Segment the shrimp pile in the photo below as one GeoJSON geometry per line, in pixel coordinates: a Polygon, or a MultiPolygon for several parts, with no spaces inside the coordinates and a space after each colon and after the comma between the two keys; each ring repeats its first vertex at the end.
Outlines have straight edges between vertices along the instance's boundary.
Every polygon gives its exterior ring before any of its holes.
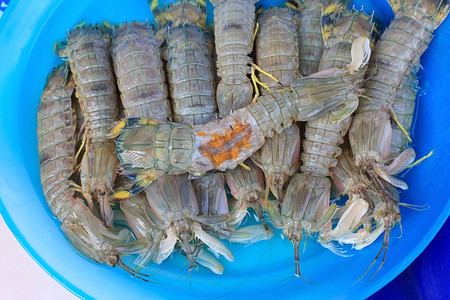
{"type": "Polygon", "coordinates": [[[55,53],[66,60],[49,75],[38,110],[38,144],[40,172],[44,195],[52,212],[62,224],[61,229],[77,250],[94,262],[120,267],[131,275],[146,281],[150,280],[141,270],[151,263],[161,264],[176,250],[186,257],[190,271],[200,266],[218,274],[225,272],[219,256],[233,262],[234,255],[221,239],[235,243],[248,244],[270,239],[275,227],[294,245],[294,275],[301,278],[299,245],[309,236],[334,253],[341,254],[340,246],[347,244],[358,251],[368,247],[384,233],[382,248],[361,278],[365,276],[382,254],[382,261],[372,278],[386,261],[390,230],[401,222],[399,189],[407,189],[407,184],[395,176],[412,165],[416,155],[409,145],[418,88],[417,78],[420,57],[449,11],[450,1],[426,0],[389,1],[396,17],[381,35],[372,15],[348,7],[348,1],[326,0],[289,0],[283,6],[260,9],[256,0],[214,0],[214,31],[206,25],[206,2],[199,0],[182,0],[163,7],[154,0],[148,2],[156,23],[125,22],[121,24],[79,24],[68,32],[66,41],[56,43],[55,53]],[[332,185],[349,199],[344,203],[331,199],[332,185]],[[252,208],[261,224],[244,226],[252,208]],[[123,255],[134,256],[134,268],[123,263],[123,255]]]}

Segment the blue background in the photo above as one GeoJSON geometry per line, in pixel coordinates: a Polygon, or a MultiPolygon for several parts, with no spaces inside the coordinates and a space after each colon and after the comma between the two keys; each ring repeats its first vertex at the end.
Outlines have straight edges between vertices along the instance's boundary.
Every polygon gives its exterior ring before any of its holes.
{"type": "MultiPolygon", "coordinates": [[[[450,31],[448,19],[443,25],[421,61],[424,68],[420,82],[423,89],[414,137],[418,156],[426,155],[431,149],[436,149],[435,155],[405,175],[405,179],[410,185],[410,190],[402,195],[403,201],[416,204],[431,204],[430,210],[419,212],[402,208],[404,232],[401,239],[394,239],[401,234],[397,227],[393,232],[385,266],[372,281],[352,284],[365,270],[381,247],[380,240],[351,258],[338,258],[309,240],[301,259],[301,266],[304,276],[318,284],[312,285],[289,277],[293,271],[292,246],[279,238],[268,244],[262,243],[245,248],[230,246],[236,258],[235,264],[225,264],[226,271],[222,277],[214,276],[205,271],[200,274],[193,274],[190,282],[181,266],[185,262],[178,255],[160,267],[152,267],[145,271],[159,271],[157,278],[161,283],[149,285],[131,278],[123,272],[92,263],[74,253],[59,230],[59,222],[52,217],[43,197],[39,181],[35,131],[37,103],[47,74],[58,61],[51,52],[55,40],[64,38],[66,30],[83,21],[100,21],[104,18],[113,22],[136,19],[142,21],[150,17],[145,1],[133,1],[125,7],[123,1],[113,0],[104,5],[94,1],[66,1],[44,0],[40,1],[12,1],[10,13],[5,14],[0,22],[0,52],[4,57],[0,62],[0,110],[2,114],[0,121],[0,152],[3,158],[0,162],[0,211],[6,222],[19,241],[35,260],[55,279],[79,296],[116,298],[128,296],[149,297],[173,297],[182,295],[189,298],[202,296],[259,297],[274,295],[290,298],[306,297],[339,299],[348,297],[363,298],[373,293],[395,277],[418,255],[434,236],[448,215],[448,180],[449,158],[448,141],[450,136],[448,122],[449,108],[445,101],[449,92],[447,73],[450,65],[448,53],[450,31]]],[[[449,266],[448,250],[449,227],[448,222],[436,238],[410,268],[371,298],[421,299],[435,297],[448,298],[449,266]]],[[[379,1],[355,1],[357,9],[363,4],[366,12],[375,10],[379,19],[387,24],[393,15],[386,3],[379,1]]]]}

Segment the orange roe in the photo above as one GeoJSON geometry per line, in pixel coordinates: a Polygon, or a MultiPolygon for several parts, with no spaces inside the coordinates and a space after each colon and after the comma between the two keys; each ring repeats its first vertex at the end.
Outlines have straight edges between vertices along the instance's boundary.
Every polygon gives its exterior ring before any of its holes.
{"type": "MultiPolygon", "coordinates": [[[[249,140],[252,133],[251,126],[248,122],[243,124],[235,123],[234,128],[230,126],[230,129],[226,130],[222,136],[215,133],[211,134],[211,139],[207,144],[200,147],[200,153],[211,160],[215,166],[220,166],[225,161],[229,159],[237,160],[242,149],[249,149],[250,147],[249,140]]],[[[203,131],[197,134],[201,136],[207,136],[203,131]]]]}

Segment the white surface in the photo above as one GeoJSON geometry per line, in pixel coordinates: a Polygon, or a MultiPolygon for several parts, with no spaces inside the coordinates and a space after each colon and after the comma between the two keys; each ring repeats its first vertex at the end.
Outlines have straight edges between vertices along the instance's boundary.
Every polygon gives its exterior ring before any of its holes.
{"type": "Polygon", "coordinates": [[[0,215],[0,299],[5,300],[14,299],[29,300],[27,299],[38,300],[57,300],[62,299],[66,300],[79,299],[54,280],[42,269],[34,261],[25,251],[15,238],[0,215]]]}

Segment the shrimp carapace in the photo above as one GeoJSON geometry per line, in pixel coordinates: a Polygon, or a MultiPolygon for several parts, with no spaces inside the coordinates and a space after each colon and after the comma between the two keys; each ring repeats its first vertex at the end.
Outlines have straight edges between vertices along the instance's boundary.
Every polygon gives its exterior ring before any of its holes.
{"type": "Polygon", "coordinates": [[[217,74],[221,79],[217,87],[217,102],[220,115],[225,116],[236,110],[246,106],[252,101],[253,95],[253,88],[249,78],[251,60],[250,55],[253,49],[255,25],[255,3],[258,0],[214,0],[210,2],[214,5],[214,25],[215,45],[217,57],[217,74]]]}
{"type": "Polygon", "coordinates": [[[113,47],[113,58],[118,87],[121,94],[122,103],[125,109],[125,117],[150,117],[162,121],[170,119],[172,113],[165,81],[165,76],[160,53],[160,47],[163,41],[156,37],[156,30],[154,26],[149,26],[148,23],[141,23],[133,21],[129,23],[123,23],[118,26],[114,32],[112,41],[113,47]]]}

